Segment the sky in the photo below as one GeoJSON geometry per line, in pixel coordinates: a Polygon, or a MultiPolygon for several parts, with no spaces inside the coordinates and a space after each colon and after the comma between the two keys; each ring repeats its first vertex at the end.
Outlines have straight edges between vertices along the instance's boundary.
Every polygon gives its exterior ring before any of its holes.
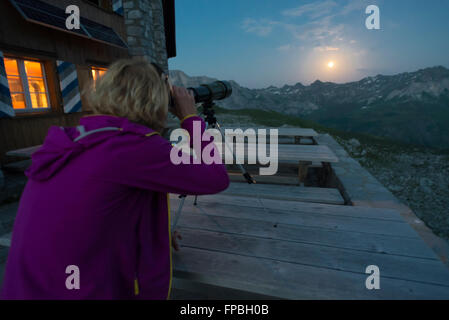
{"type": "Polygon", "coordinates": [[[306,0],[176,0],[177,57],[169,59],[169,68],[183,71],[190,76],[207,76],[223,80],[234,80],[244,87],[253,88],[264,88],[271,85],[278,86],[300,82],[306,85],[318,80],[342,83],[359,80],[368,76],[396,74],[403,72],[412,72],[423,68],[441,65],[449,68],[449,0],[306,0]],[[380,29],[367,30],[365,22],[369,15],[365,11],[368,5],[377,5],[380,13],[380,29]]]}

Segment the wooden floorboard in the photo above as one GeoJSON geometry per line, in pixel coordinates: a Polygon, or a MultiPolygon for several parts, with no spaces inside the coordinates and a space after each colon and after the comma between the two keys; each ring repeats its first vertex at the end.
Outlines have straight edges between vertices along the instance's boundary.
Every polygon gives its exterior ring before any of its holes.
{"type": "MultiPolygon", "coordinates": [[[[211,205],[215,204],[228,204],[243,207],[273,209],[283,211],[306,212],[316,214],[321,214],[351,217],[390,220],[404,222],[403,218],[401,216],[397,211],[392,209],[349,206],[338,206],[323,204],[307,203],[292,201],[267,199],[261,198],[256,201],[252,198],[240,196],[233,196],[222,194],[213,195],[199,196],[198,201],[211,205]]],[[[193,197],[188,197],[186,201],[189,203],[193,202],[193,197]]],[[[171,197],[175,202],[178,197],[175,195],[171,195],[171,197]]]]}
{"type": "MultiPolygon", "coordinates": [[[[449,271],[396,211],[335,205],[217,195],[199,198],[199,205],[193,206],[193,197],[188,197],[177,227],[183,236],[181,251],[174,254],[174,276],[190,283],[219,288],[258,295],[291,299],[449,299],[449,271]],[[365,286],[367,265],[378,265],[381,273],[381,290],[367,290],[365,286]]],[[[172,196],[171,205],[173,218],[180,200],[172,196]]]]}
{"type": "Polygon", "coordinates": [[[174,277],[192,280],[196,282],[215,285],[233,289],[250,291],[265,295],[288,299],[449,299],[449,287],[390,278],[381,278],[381,290],[367,290],[365,286],[367,274],[361,272],[357,273],[297,264],[260,258],[186,247],[180,252],[173,255],[175,268],[174,277]]]}
{"type": "Polygon", "coordinates": [[[292,263],[360,273],[364,273],[364,266],[375,264],[382,270],[382,277],[393,278],[444,285],[449,287],[449,273],[446,267],[437,260],[433,260],[385,254],[363,252],[354,250],[291,242],[281,240],[265,238],[257,238],[246,235],[240,235],[193,229],[181,229],[183,239],[180,243],[184,247],[189,247],[263,258],[292,263]]]}
{"type": "MultiPolygon", "coordinates": [[[[218,232],[253,236],[254,237],[275,239],[295,242],[306,243],[339,248],[356,250],[375,253],[400,255],[438,260],[436,256],[424,243],[420,238],[406,238],[395,236],[382,235],[359,232],[348,232],[337,230],[332,230],[321,228],[313,228],[305,226],[275,223],[268,221],[258,221],[253,219],[249,219],[208,215],[202,207],[195,210],[183,210],[178,223],[177,227],[199,229],[218,232]]],[[[172,207],[173,216],[178,207],[172,207]]],[[[245,209],[241,208],[240,211],[245,209]]]]}
{"type": "Polygon", "coordinates": [[[282,200],[287,200],[305,202],[323,203],[332,204],[343,205],[345,202],[338,189],[307,187],[274,185],[258,184],[250,185],[246,183],[231,183],[228,189],[222,194],[229,195],[236,195],[240,196],[282,200]]]}
{"type": "MultiPolygon", "coordinates": [[[[408,224],[404,221],[400,221],[376,219],[370,219],[347,216],[339,216],[324,214],[318,212],[314,213],[297,211],[278,210],[274,208],[252,208],[243,210],[237,206],[226,203],[218,203],[214,202],[201,207],[207,208],[207,214],[217,216],[236,218],[244,218],[252,220],[272,222],[274,224],[298,225],[329,230],[338,230],[352,232],[360,232],[372,234],[400,236],[406,238],[417,238],[418,236],[408,224]]],[[[198,211],[198,208],[192,205],[193,199],[187,199],[183,209],[186,211],[198,211]]],[[[173,204],[175,207],[179,200],[173,198],[173,204]]],[[[257,201],[260,199],[248,198],[248,201],[257,201]]],[[[279,201],[280,205],[283,201],[279,201]]]]}

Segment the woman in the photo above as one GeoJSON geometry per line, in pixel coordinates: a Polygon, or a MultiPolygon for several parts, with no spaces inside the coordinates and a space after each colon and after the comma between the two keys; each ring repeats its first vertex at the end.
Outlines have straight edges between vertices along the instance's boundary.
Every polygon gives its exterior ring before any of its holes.
{"type": "MultiPolygon", "coordinates": [[[[112,65],[90,94],[89,103],[95,115],[83,117],[78,128],[51,127],[42,148],[33,155],[31,168],[25,173],[29,179],[22,196],[14,227],[13,236],[5,273],[2,297],[8,299],[163,299],[169,298],[171,283],[171,245],[168,193],[196,195],[217,193],[229,187],[229,180],[224,164],[186,164],[174,165],[170,160],[171,144],[157,134],[164,126],[168,111],[170,89],[166,78],[154,65],[142,60],[121,60],[112,65]]],[[[193,97],[183,88],[173,87],[174,108],[173,113],[180,118],[182,127],[192,135],[194,122],[199,121],[203,132],[206,124],[196,113],[193,97]]]]}

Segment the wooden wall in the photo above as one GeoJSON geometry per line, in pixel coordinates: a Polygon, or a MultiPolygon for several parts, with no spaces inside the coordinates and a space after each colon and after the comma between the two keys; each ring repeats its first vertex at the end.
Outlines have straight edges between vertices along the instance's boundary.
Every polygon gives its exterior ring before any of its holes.
{"type": "MultiPolygon", "coordinates": [[[[128,50],[87,39],[25,21],[9,1],[0,0],[0,49],[6,54],[15,55],[26,58],[37,58],[44,61],[52,108],[49,112],[38,114],[20,114],[11,119],[0,119],[0,164],[4,164],[7,160],[4,155],[6,151],[42,144],[49,127],[53,125],[60,126],[75,126],[88,108],[86,101],[82,98],[84,113],[64,114],[59,86],[59,79],[56,73],[55,60],[61,60],[76,63],[81,91],[89,85],[90,79],[90,65],[106,66],[118,59],[128,57],[128,50]]],[[[68,5],[75,4],[79,6],[82,16],[113,28],[126,41],[126,32],[123,17],[90,4],[86,1],[80,0],[45,0],[45,2],[64,8],[68,5]]]]}
{"type": "Polygon", "coordinates": [[[53,125],[58,126],[75,126],[79,123],[79,119],[86,113],[61,114],[63,113],[52,112],[52,113],[38,115],[18,117],[11,119],[0,118],[0,163],[5,165],[8,161],[5,156],[6,151],[38,145],[42,144],[49,128],[53,125]]]}
{"type": "Polygon", "coordinates": [[[122,39],[126,40],[126,30],[123,17],[119,15],[112,12],[112,1],[110,0],[100,0],[100,8],[94,5],[88,1],[82,0],[40,0],[49,4],[60,7],[60,8],[64,8],[70,5],[76,5],[80,8],[80,12],[82,16],[86,18],[107,26],[113,28],[122,38],[122,39]],[[102,9],[107,7],[111,7],[111,10],[102,9]]]}
{"type": "MultiPolygon", "coordinates": [[[[53,58],[70,62],[81,65],[92,64],[107,65],[118,59],[129,56],[127,49],[105,44],[65,32],[53,29],[26,21],[12,5],[9,1],[3,0],[0,3],[1,20],[0,18],[0,49],[8,53],[21,54],[32,54],[36,57],[42,57],[53,58]]],[[[86,2],[79,0],[46,0],[45,2],[65,8],[65,5],[74,4],[79,5],[82,16],[113,28],[126,42],[126,32],[124,22],[124,18],[114,13],[110,13],[86,2]]]]}

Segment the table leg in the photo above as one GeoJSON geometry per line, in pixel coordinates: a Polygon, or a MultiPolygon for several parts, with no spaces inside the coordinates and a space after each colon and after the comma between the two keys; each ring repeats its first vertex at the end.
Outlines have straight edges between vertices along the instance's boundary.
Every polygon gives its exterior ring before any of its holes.
{"type": "Polygon", "coordinates": [[[299,161],[298,176],[299,180],[299,184],[300,186],[304,186],[304,183],[307,177],[308,167],[313,163],[310,161],[299,161]]]}

